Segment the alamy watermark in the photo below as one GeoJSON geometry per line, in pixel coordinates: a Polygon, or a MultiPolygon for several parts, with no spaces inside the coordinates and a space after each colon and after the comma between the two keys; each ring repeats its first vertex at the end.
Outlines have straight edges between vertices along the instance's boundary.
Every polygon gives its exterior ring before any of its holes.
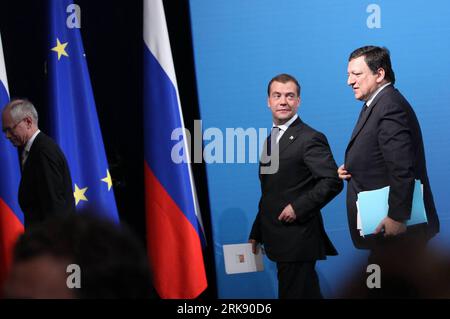
{"type": "Polygon", "coordinates": [[[70,273],[69,274],[66,280],[66,284],[69,289],[80,288],[81,288],[81,269],[79,265],[75,264],[69,264],[66,268],[66,273],[70,273]]]}
{"type": "MultiPolygon", "coordinates": [[[[194,120],[194,135],[188,129],[178,128],[174,129],[171,134],[171,140],[176,141],[171,150],[171,158],[173,162],[177,164],[184,163],[199,163],[216,164],[257,163],[261,163],[261,174],[273,174],[277,172],[279,167],[279,144],[275,141],[269,141],[266,143],[268,132],[268,128],[226,128],[222,130],[218,128],[212,127],[202,130],[202,120],[194,120]]],[[[288,139],[293,140],[293,135],[288,139]]]]}
{"type": "Polygon", "coordinates": [[[380,5],[376,4],[369,4],[366,9],[366,12],[371,14],[367,17],[366,22],[367,28],[372,29],[380,29],[381,27],[381,9],[380,5]]]}
{"type": "Polygon", "coordinates": [[[377,264],[369,264],[366,269],[366,272],[371,274],[367,277],[366,282],[366,286],[370,289],[377,288],[381,288],[381,267],[377,264]]]}

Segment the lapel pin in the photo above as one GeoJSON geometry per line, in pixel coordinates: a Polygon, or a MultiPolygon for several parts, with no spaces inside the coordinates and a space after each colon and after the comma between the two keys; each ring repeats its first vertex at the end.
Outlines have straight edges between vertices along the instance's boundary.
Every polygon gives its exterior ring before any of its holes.
{"type": "Polygon", "coordinates": [[[292,140],[295,138],[292,136],[290,136],[289,139],[292,140]]]}

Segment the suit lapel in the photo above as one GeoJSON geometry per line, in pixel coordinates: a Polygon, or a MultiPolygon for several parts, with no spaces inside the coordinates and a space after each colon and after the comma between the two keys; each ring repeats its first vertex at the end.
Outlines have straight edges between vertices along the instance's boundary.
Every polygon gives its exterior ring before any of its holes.
{"type": "Polygon", "coordinates": [[[392,85],[389,85],[380,92],[378,94],[372,102],[368,110],[367,109],[358,121],[352,133],[352,135],[348,145],[346,151],[347,152],[362,129],[370,116],[372,113],[378,102],[384,95],[394,89],[392,85]]]}
{"type": "Polygon", "coordinates": [[[292,142],[296,140],[299,134],[299,131],[301,127],[302,122],[299,117],[288,127],[288,128],[284,133],[280,139],[279,144],[279,153],[281,154],[288,146],[292,144],[292,142]]]}
{"type": "MultiPolygon", "coordinates": [[[[34,158],[34,154],[33,150],[37,148],[38,148],[38,143],[39,145],[42,137],[43,132],[39,132],[36,137],[32,144],[28,154],[28,156],[23,166],[21,161],[22,173],[28,165],[28,163],[32,162],[34,158]]],[[[22,152],[21,150],[20,155],[22,152]]],[[[21,159],[21,156],[20,157],[21,159]]]]}
{"type": "Polygon", "coordinates": [[[368,107],[364,104],[363,108],[364,108],[368,108],[366,109],[361,111],[361,115],[358,120],[352,133],[351,139],[350,140],[350,144],[358,134],[366,122],[370,115],[373,109],[374,106],[373,103],[371,107],[368,107]]]}

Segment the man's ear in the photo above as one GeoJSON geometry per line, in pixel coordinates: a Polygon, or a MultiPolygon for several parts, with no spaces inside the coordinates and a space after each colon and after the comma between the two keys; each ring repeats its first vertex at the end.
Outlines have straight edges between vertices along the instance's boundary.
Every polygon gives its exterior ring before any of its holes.
{"type": "Polygon", "coordinates": [[[25,120],[27,126],[29,127],[33,124],[33,120],[30,116],[26,116],[24,119],[24,122],[25,120]]]}
{"type": "Polygon", "coordinates": [[[381,83],[385,78],[385,70],[383,68],[379,68],[377,71],[377,77],[376,81],[377,83],[381,83]]]}

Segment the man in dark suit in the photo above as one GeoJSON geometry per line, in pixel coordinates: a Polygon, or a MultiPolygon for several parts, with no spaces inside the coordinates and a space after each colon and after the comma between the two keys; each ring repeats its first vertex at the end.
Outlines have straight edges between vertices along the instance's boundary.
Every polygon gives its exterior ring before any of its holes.
{"type": "Polygon", "coordinates": [[[365,102],[345,153],[345,164],[338,169],[339,178],[348,181],[347,198],[348,221],[351,235],[355,248],[370,249],[369,263],[383,264],[393,258],[405,264],[408,260],[407,255],[424,246],[427,241],[439,231],[439,223],[427,174],[422,136],[418,120],[409,103],[394,86],[395,77],[391,64],[389,51],[385,48],[373,46],[368,46],[357,49],[350,54],[348,66],[348,85],[352,87],[356,99],[365,102]],[[356,201],[358,192],[378,189],[386,186],[390,187],[388,202],[389,206],[388,215],[380,222],[375,235],[362,237],[357,229],[357,212],[356,201]],[[423,194],[428,223],[406,228],[405,222],[410,218],[415,179],[423,183],[423,194]]]}
{"type": "Polygon", "coordinates": [[[337,167],[325,136],[302,122],[296,113],[300,103],[300,86],[295,78],[285,73],[272,78],[268,86],[268,105],[272,112],[273,126],[271,135],[266,142],[266,148],[271,162],[263,160],[265,150],[260,165],[260,178],[262,195],[259,204],[259,209],[250,234],[250,241],[253,245],[253,251],[256,252],[257,244],[262,243],[269,258],[277,263],[279,287],[279,298],[287,299],[298,298],[322,298],[317,274],[315,270],[316,260],[326,259],[326,255],[338,255],[325,231],[320,210],[341,191],[343,186],[336,173],[337,167]],[[274,166],[275,170],[264,170],[268,166],[274,166]]]}
{"type": "Polygon", "coordinates": [[[2,113],[2,130],[14,146],[18,147],[21,155],[22,176],[19,188],[19,203],[25,217],[25,228],[54,216],[74,212],[75,208],[71,177],[65,156],[58,146],[53,140],[38,129],[38,115],[32,103],[25,99],[14,99],[5,106],[2,113]]]}

